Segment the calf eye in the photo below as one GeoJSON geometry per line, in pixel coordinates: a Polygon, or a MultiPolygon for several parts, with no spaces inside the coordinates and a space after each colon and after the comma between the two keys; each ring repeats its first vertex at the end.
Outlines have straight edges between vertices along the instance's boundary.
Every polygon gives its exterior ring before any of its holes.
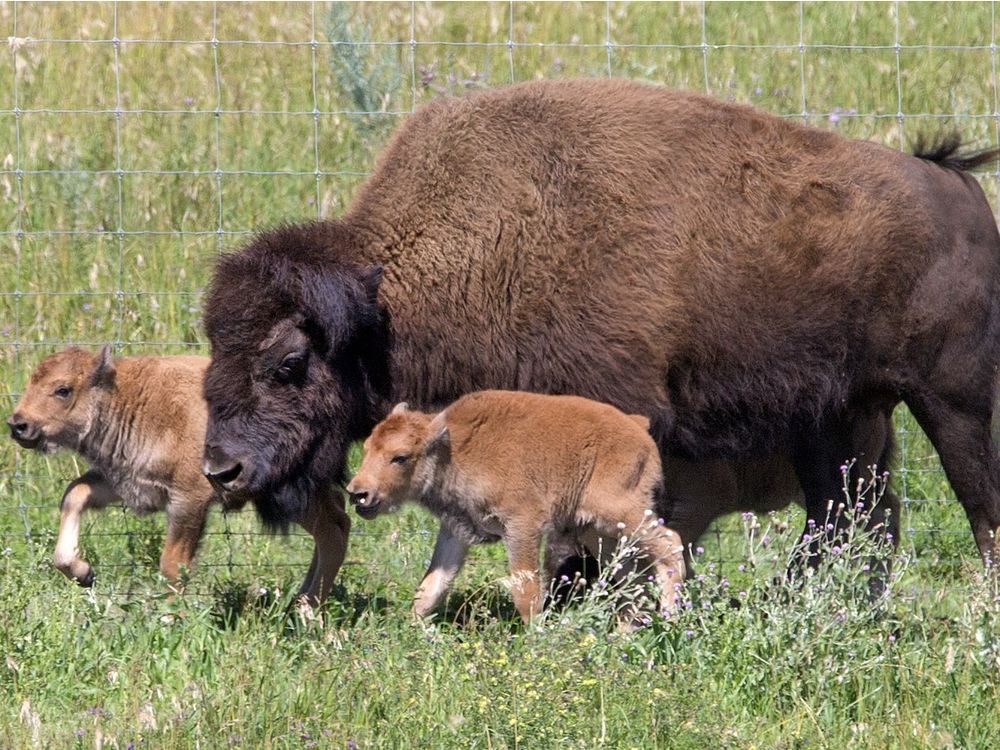
{"type": "Polygon", "coordinates": [[[72,391],[71,387],[64,385],[58,387],[54,390],[53,395],[57,398],[65,400],[71,395],[72,391]]]}
{"type": "Polygon", "coordinates": [[[307,359],[306,355],[294,353],[286,356],[275,370],[274,375],[275,379],[283,383],[287,383],[302,377],[305,371],[307,359]]]}
{"type": "Polygon", "coordinates": [[[410,454],[399,454],[392,457],[390,463],[395,464],[402,464],[406,462],[410,458],[410,454]]]}

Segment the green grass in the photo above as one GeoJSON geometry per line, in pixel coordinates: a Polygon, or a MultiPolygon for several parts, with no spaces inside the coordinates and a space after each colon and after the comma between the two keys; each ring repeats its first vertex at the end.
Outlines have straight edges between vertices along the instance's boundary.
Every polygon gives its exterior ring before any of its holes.
{"type": "MultiPolygon", "coordinates": [[[[0,747],[227,747],[345,747],[350,738],[360,747],[985,747],[1000,733],[996,585],[979,581],[972,537],[929,445],[909,415],[899,410],[902,467],[894,481],[905,499],[899,580],[889,604],[879,611],[829,595],[820,603],[799,592],[786,602],[769,581],[778,564],[767,557],[755,572],[737,570],[751,556],[740,519],[729,519],[704,540],[703,580],[689,586],[698,606],[673,622],[626,637],[608,633],[599,608],[583,606],[538,628],[521,629],[498,580],[504,571],[501,549],[478,549],[439,625],[419,628],[407,615],[408,600],[431,552],[434,523],[419,510],[356,526],[339,590],[319,619],[286,617],[286,605],[309,561],[310,539],[263,537],[252,514],[214,515],[186,596],[168,602],[155,573],[164,522],[111,509],[86,520],[81,545],[100,576],[93,592],[82,592],[49,566],[62,489],[83,467],[71,456],[39,457],[0,441],[0,730],[0,747]],[[735,590],[747,591],[739,609],[728,606],[735,590]]],[[[698,4],[517,3],[428,3],[406,3],[348,6],[338,13],[307,4],[219,4],[214,23],[210,3],[117,6],[118,68],[113,44],[13,43],[0,58],[0,155],[0,261],[0,412],[9,413],[35,361],[68,343],[115,342],[119,353],[206,351],[200,320],[200,296],[216,253],[237,246],[246,231],[278,221],[339,214],[403,112],[439,94],[539,77],[622,75],[710,92],[845,133],[899,147],[919,133],[959,125],[974,145],[996,143],[993,10],[989,3],[899,4],[897,65],[895,4],[793,4],[698,4]],[[395,45],[329,45],[345,38],[395,45]],[[241,39],[285,44],[226,44],[241,39]]],[[[108,40],[114,35],[116,8],[112,4],[0,4],[0,37],[108,40]]],[[[996,207],[998,180],[989,174],[980,180],[996,207]]]]}

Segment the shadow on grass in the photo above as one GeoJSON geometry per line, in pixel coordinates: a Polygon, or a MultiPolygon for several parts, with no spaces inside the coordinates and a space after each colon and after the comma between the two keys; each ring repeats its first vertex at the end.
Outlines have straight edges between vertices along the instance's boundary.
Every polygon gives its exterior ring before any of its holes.
{"type": "Polygon", "coordinates": [[[478,588],[452,592],[438,609],[434,618],[438,623],[446,623],[457,629],[475,631],[488,628],[494,630],[498,625],[508,632],[514,632],[521,629],[522,622],[510,596],[507,592],[494,586],[485,586],[478,588]]]}
{"type": "MultiPolygon", "coordinates": [[[[246,581],[229,579],[215,583],[211,595],[210,616],[216,627],[225,630],[234,630],[242,619],[251,618],[280,622],[294,629],[300,607],[297,595],[264,588],[256,589],[246,581]]],[[[381,594],[352,594],[339,584],[332,588],[328,597],[318,610],[327,623],[343,626],[354,626],[364,614],[382,615],[389,609],[389,600],[381,594]]]]}

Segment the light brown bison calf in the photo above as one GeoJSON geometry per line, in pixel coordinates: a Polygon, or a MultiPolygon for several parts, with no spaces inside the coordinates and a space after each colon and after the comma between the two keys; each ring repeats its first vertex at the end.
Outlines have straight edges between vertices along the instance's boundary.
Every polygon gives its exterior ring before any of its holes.
{"type": "Polygon", "coordinates": [[[663,483],[660,459],[645,417],[629,416],[608,405],[572,396],[554,396],[508,391],[485,391],[466,395],[436,415],[409,410],[406,404],[398,404],[365,441],[363,463],[347,488],[359,514],[368,519],[408,501],[420,502],[442,520],[430,567],[417,592],[413,610],[422,616],[436,607],[460,569],[471,544],[502,539],[507,547],[515,605],[525,621],[542,610],[544,589],[538,553],[543,535],[576,538],[595,554],[612,550],[625,534],[653,566],[661,593],[660,608],[671,608],[676,587],[685,577],[681,538],[656,520],[652,510],[663,483]]]}
{"type": "MultiPolygon", "coordinates": [[[[166,540],[160,559],[160,571],[174,585],[183,567],[191,566],[201,538],[210,504],[220,500],[227,509],[239,508],[246,500],[216,492],[202,473],[202,452],[208,412],[200,390],[209,358],[194,356],[134,357],[113,359],[106,345],[98,355],[73,346],[44,359],[33,372],[25,392],[8,422],[13,438],[23,447],[49,452],[65,447],[76,451],[93,467],[68,485],[62,500],[60,525],[53,564],[67,576],[88,587],[94,580],[94,569],[77,551],[82,511],[120,502],[140,514],[165,509],[168,518],[166,540]]],[[[343,560],[350,523],[340,498],[331,494],[323,498],[305,526],[317,541],[313,562],[301,592],[315,602],[324,598],[343,560]]]]}

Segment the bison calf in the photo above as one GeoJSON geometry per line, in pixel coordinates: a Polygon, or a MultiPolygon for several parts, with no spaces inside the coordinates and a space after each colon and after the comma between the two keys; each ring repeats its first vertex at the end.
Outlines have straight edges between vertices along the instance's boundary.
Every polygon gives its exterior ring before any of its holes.
{"type": "MultiPolygon", "coordinates": [[[[24,447],[51,453],[59,448],[72,448],[91,464],[92,469],[70,483],[63,496],[60,526],[54,558],[56,568],[86,587],[94,581],[93,569],[77,550],[82,511],[119,502],[141,514],[164,509],[168,516],[166,540],[160,559],[160,571],[174,585],[182,568],[191,566],[203,532],[210,503],[220,500],[227,509],[239,508],[246,500],[215,491],[202,472],[202,452],[208,412],[200,391],[209,358],[194,356],[132,357],[112,360],[108,346],[96,355],[74,346],[45,358],[36,368],[20,401],[8,422],[13,438],[24,447]]],[[[306,527],[317,541],[316,553],[302,592],[317,602],[326,594],[344,556],[349,520],[339,499],[322,498],[306,527]]]]}
{"type": "Polygon", "coordinates": [[[653,565],[661,592],[660,605],[664,611],[672,605],[675,586],[684,579],[684,564],[680,538],[653,517],[654,503],[663,483],[659,456],[645,417],[629,416],[608,405],[572,396],[553,396],[507,391],[484,391],[464,396],[436,415],[411,410],[399,403],[365,441],[362,465],[347,489],[361,517],[371,518],[406,501],[418,501],[442,519],[430,567],[417,592],[414,611],[423,616],[436,606],[460,569],[470,544],[503,539],[508,550],[514,602],[524,621],[541,611],[544,589],[540,580],[539,551],[542,535],[576,538],[595,554],[613,549],[619,538],[627,534],[653,565]]]}

